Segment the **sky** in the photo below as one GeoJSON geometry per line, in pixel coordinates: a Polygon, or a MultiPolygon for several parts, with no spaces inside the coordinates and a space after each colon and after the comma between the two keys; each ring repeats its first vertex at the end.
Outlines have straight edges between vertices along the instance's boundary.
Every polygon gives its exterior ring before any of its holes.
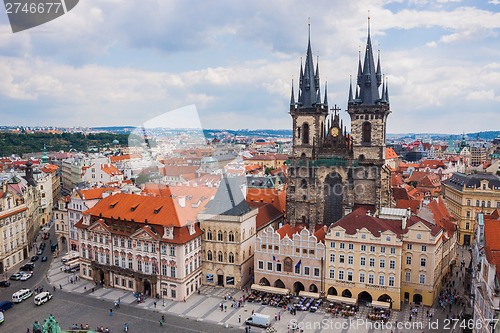
{"type": "MultiPolygon", "coordinates": [[[[382,71],[388,80],[391,111],[387,126],[388,133],[458,133],[500,129],[500,0],[358,0],[354,1],[336,0],[298,1],[292,0],[221,1],[122,0],[83,0],[68,13],[46,24],[13,34],[5,11],[0,14],[0,125],[35,126],[139,126],[171,111],[194,105],[200,119],[192,122],[207,128],[247,129],[291,129],[292,123],[289,113],[290,93],[293,79],[297,93],[300,64],[305,58],[310,23],[312,53],[318,57],[322,91],[327,81],[329,105],[347,109],[349,77],[357,75],[358,55],[366,43],[368,15],[370,20],[373,47],[380,50],[382,71]]],[[[341,111],[341,116],[348,125],[348,113],[341,111]]]]}

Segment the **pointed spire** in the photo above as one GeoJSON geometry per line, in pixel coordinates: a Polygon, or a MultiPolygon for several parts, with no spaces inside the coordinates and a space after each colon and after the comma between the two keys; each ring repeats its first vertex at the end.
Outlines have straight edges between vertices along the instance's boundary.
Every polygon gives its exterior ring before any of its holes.
{"type": "Polygon", "coordinates": [[[324,97],[324,101],[323,103],[327,110],[328,108],[327,92],[327,81],[325,81],[325,90],[324,95],[325,93],[324,97]]]}
{"type": "Polygon", "coordinates": [[[318,89],[317,95],[316,102],[315,104],[317,105],[321,105],[321,101],[320,90],[318,89]]]}
{"type": "Polygon", "coordinates": [[[309,34],[307,50],[305,62],[303,68],[301,60],[301,77],[299,87],[300,88],[299,93],[300,98],[299,101],[300,106],[304,108],[312,108],[315,104],[320,105],[321,101],[319,75],[319,66],[316,66],[316,72],[313,63],[313,58],[311,45],[310,26],[310,21],[308,26],[309,30],[309,34]]]}
{"type": "Polygon", "coordinates": [[[368,18],[368,34],[366,46],[365,50],[365,54],[363,66],[360,74],[360,62],[358,68],[358,75],[359,97],[358,97],[363,105],[374,105],[380,101],[378,87],[379,87],[375,65],[373,54],[370,31],[370,18],[368,18]]]}
{"type": "Polygon", "coordinates": [[[388,86],[388,77],[385,77],[385,100],[388,104],[389,102],[388,86]]]}
{"type": "Polygon", "coordinates": [[[383,83],[382,82],[381,97],[381,102],[384,102],[382,103],[386,102],[385,95],[385,79],[383,83]]]}
{"type": "Polygon", "coordinates": [[[352,86],[352,75],[350,75],[349,86],[349,91],[348,104],[350,104],[354,103],[353,97],[352,86]]]}
{"type": "Polygon", "coordinates": [[[357,80],[357,84],[358,86],[362,84],[362,73],[361,56],[361,51],[358,51],[358,67],[357,80]]]}
{"type": "Polygon", "coordinates": [[[319,90],[318,91],[318,93],[320,88],[319,81],[319,56],[317,56],[317,61],[315,75],[315,89],[319,90]]]}
{"type": "Polygon", "coordinates": [[[376,73],[377,80],[377,84],[379,87],[382,82],[382,75],[380,61],[380,48],[378,51],[378,59],[376,73]]]}
{"type": "Polygon", "coordinates": [[[290,106],[295,106],[294,90],[293,78],[292,80],[292,84],[291,95],[290,106]]]}

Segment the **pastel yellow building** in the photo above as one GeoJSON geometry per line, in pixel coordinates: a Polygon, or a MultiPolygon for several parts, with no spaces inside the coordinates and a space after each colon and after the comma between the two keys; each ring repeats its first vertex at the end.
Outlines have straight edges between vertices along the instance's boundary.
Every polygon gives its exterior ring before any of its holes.
{"type": "Polygon", "coordinates": [[[332,225],[325,238],[326,251],[325,268],[325,288],[327,294],[357,299],[358,303],[387,302],[394,310],[400,310],[403,302],[410,302],[431,306],[439,290],[443,273],[442,262],[444,248],[443,243],[447,236],[446,230],[439,225],[431,223],[413,214],[410,210],[394,208],[383,208],[374,215],[363,208],[359,208],[332,225]]]}
{"type": "Polygon", "coordinates": [[[442,193],[449,210],[456,219],[458,223],[458,236],[457,240],[460,245],[472,245],[474,232],[476,225],[476,217],[478,213],[482,212],[486,214],[491,214],[496,208],[500,208],[500,177],[496,175],[487,173],[472,174],[468,175],[460,173],[454,173],[450,179],[443,183],[443,188],[442,193]]]}

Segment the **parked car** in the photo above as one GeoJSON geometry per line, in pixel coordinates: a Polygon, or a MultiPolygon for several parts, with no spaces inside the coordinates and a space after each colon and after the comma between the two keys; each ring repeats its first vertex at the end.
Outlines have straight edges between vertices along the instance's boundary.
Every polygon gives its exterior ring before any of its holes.
{"type": "Polygon", "coordinates": [[[25,272],[32,272],[34,268],[35,265],[32,263],[28,263],[20,267],[20,271],[25,272]]]}
{"type": "Polygon", "coordinates": [[[19,280],[21,281],[25,281],[32,277],[32,273],[26,272],[24,272],[21,276],[19,280]]]}
{"type": "Polygon", "coordinates": [[[32,256],[31,258],[31,262],[34,262],[38,260],[40,258],[37,256],[32,256]]]}
{"type": "Polygon", "coordinates": [[[10,282],[6,280],[2,281],[0,281],[0,287],[6,288],[6,287],[10,286],[10,282]]]}
{"type": "Polygon", "coordinates": [[[43,249],[41,248],[39,248],[38,252],[37,250],[37,255],[39,255],[43,254],[43,249]]]}
{"type": "Polygon", "coordinates": [[[20,279],[22,275],[22,273],[15,273],[11,275],[9,279],[12,280],[20,280],[20,279]]]}
{"type": "Polygon", "coordinates": [[[41,259],[42,262],[46,262],[47,260],[47,256],[43,256],[41,259]]]}
{"type": "Polygon", "coordinates": [[[0,311],[4,312],[11,308],[13,305],[14,304],[10,301],[0,301],[0,311]]]}

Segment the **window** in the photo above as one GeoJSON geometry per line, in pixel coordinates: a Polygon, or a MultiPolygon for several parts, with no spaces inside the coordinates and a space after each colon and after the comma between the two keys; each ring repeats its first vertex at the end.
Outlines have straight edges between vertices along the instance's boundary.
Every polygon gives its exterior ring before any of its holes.
{"type": "Polygon", "coordinates": [[[364,272],[360,272],[359,275],[359,282],[361,283],[365,283],[365,274],[364,272]]]}
{"type": "Polygon", "coordinates": [[[374,276],[373,274],[369,274],[368,277],[368,283],[370,284],[374,284],[374,276]]]}
{"type": "Polygon", "coordinates": [[[412,244],[408,243],[410,244],[407,244],[407,250],[412,250],[412,244]]]}
{"type": "Polygon", "coordinates": [[[223,262],[223,256],[222,252],[218,252],[218,260],[219,262],[223,262]]]}
{"type": "Polygon", "coordinates": [[[175,247],[174,245],[170,245],[170,256],[175,256],[175,247]]]}
{"type": "Polygon", "coordinates": [[[309,276],[310,274],[310,267],[304,267],[304,275],[309,276]]]}
{"type": "Polygon", "coordinates": [[[340,249],[345,249],[345,243],[340,243],[340,249]]]}
{"type": "Polygon", "coordinates": [[[176,298],[176,290],[171,290],[171,296],[172,298],[176,298]]]}
{"type": "Polygon", "coordinates": [[[329,275],[330,279],[334,279],[335,277],[335,273],[334,269],[330,269],[329,271],[329,275]]]}
{"type": "Polygon", "coordinates": [[[271,262],[267,262],[267,269],[268,271],[272,271],[273,269],[273,263],[271,262]]]}
{"type": "Polygon", "coordinates": [[[425,267],[426,265],[426,258],[421,258],[421,267],[425,267]]]}
{"type": "Polygon", "coordinates": [[[471,200],[469,199],[467,199],[466,204],[467,206],[471,206],[471,200]]]}
{"type": "Polygon", "coordinates": [[[348,245],[348,249],[350,250],[354,250],[354,244],[350,243],[348,245]]]}
{"type": "Polygon", "coordinates": [[[471,212],[470,211],[466,211],[466,217],[469,218],[471,217],[471,212]]]}
{"type": "Polygon", "coordinates": [[[417,236],[417,240],[418,238],[419,240],[423,237],[422,236],[421,234],[417,234],[416,238],[417,236]]]}
{"type": "Polygon", "coordinates": [[[390,269],[395,269],[396,263],[396,261],[394,260],[390,260],[390,269]]]}
{"type": "Polygon", "coordinates": [[[264,262],[260,260],[258,262],[258,269],[263,270],[264,268],[264,262]]]}
{"type": "Polygon", "coordinates": [[[330,242],[330,248],[335,248],[336,247],[336,243],[334,242],[330,242]]]}
{"type": "Polygon", "coordinates": [[[282,270],[282,264],[280,263],[276,263],[276,270],[277,272],[281,272],[282,270]]]}
{"type": "Polygon", "coordinates": [[[470,226],[470,225],[467,221],[466,226],[466,230],[469,230],[470,226]]]}
{"type": "Polygon", "coordinates": [[[380,260],[379,264],[380,268],[385,268],[385,259],[380,259],[380,260]]]}
{"type": "Polygon", "coordinates": [[[211,230],[208,230],[207,235],[207,240],[212,240],[213,238],[213,236],[211,230]]]}
{"type": "Polygon", "coordinates": [[[362,239],[366,239],[366,234],[362,234],[361,237],[362,239]]]}
{"type": "Polygon", "coordinates": [[[424,252],[426,252],[427,248],[427,246],[426,245],[422,245],[421,247],[421,251],[424,252]]]}
{"type": "Polygon", "coordinates": [[[126,268],[126,261],[125,257],[122,257],[121,260],[121,266],[122,268],[126,268]]]}
{"type": "Polygon", "coordinates": [[[149,272],[149,264],[150,263],[146,262],[144,264],[144,271],[147,275],[149,272]]]}
{"type": "Polygon", "coordinates": [[[170,273],[171,277],[175,278],[176,276],[176,268],[172,266],[170,268],[170,273]]]}
{"type": "Polygon", "coordinates": [[[395,278],[392,276],[390,276],[388,280],[388,285],[392,287],[393,286],[395,285],[395,278]]]}
{"type": "Polygon", "coordinates": [[[343,270],[339,270],[339,278],[337,279],[341,280],[344,280],[344,271],[343,270]]]}
{"type": "Polygon", "coordinates": [[[369,261],[369,266],[371,267],[375,267],[375,260],[374,258],[370,258],[369,261]]]}
{"type": "Polygon", "coordinates": [[[344,263],[345,261],[345,257],[342,253],[340,256],[339,254],[339,263],[344,263]]]}
{"type": "Polygon", "coordinates": [[[302,126],[302,144],[309,144],[309,127],[308,123],[304,123],[302,126]]]}
{"type": "Polygon", "coordinates": [[[138,271],[142,271],[142,261],[137,261],[137,269],[138,271]]]}
{"type": "Polygon", "coordinates": [[[366,258],[365,257],[361,257],[360,260],[360,264],[361,266],[365,266],[366,264],[366,258]]]}
{"type": "Polygon", "coordinates": [[[331,263],[335,262],[335,254],[331,253],[330,256],[330,262],[333,262],[331,263]]]}
{"type": "Polygon", "coordinates": [[[347,273],[347,280],[349,281],[353,281],[353,273],[354,272],[350,271],[348,272],[347,273]]]}
{"type": "Polygon", "coordinates": [[[476,200],[476,206],[479,207],[480,205],[480,201],[478,200],[476,200]]]}
{"type": "Polygon", "coordinates": [[[375,253],[376,249],[375,246],[371,245],[373,246],[370,246],[370,252],[375,253]]]}
{"type": "Polygon", "coordinates": [[[217,235],[217,240],[219,241],[223,241],[223,235],[222,231],[219,231],[217,235]]]}
{"type": "Polygon", "coordinates": [[[234,234],[233,232],[229,232],[229,237],[228,235],[229,242],[233,242],[235,241],[234,234]]]}
{"type": "Polygon", "coordinates": [[[407,282],[411,282],[411,272],[405,272],[405,281],[407,282]]]}
{"type": "Polygon", "coordinates": [[[385,284],[385,278],[382,274],[381,276],[380,274],[378,283],[381,287],[382,286],[385,284]]]}
{"type": "Polygon", "coordinates": [[[419,279],[419,283],[421,284],[425,284],[425,280],[426,278],[425,274],[420,274],[419,279]]]}
{"type": "Polygon", "coordinates": [[[381,246],[380,249],[380,253],[386,253],[386,248],[383,246],[381,246]]]}
{"type": "Polygon", "coordinates": [[[318,268],[314,268],[314,276],[319,277],[320,275],[320,269],[318,268]]]}
{"type": "Polygon", "coordinates": [[[209,250],[207,253],[207,259],[208,261],[212,261],[213,259],[212,252],[209,250]]]}
{"type": "Polygon", "coordinates": [[[129,269],[133,269],[133,262],[132,258],[129,258],[128,261],[128,267],[129,269]]]}
{"type": "Polygon", "coordinates": [[[366,252],[366,245],[361,245],[361,252],[366,252]]]}
{"type": "Polygon", "coordinates": [[[362,126],[362,143],[367,144],[371,143],[371,124],[368,122],[364,122],[362,126]]]}
{"type": "Polygon", "coordinates": [[[229,258],[229,263],[234,263],[234,255],[231,251],[229,254],[228,260],[229,258]]]}
{"type": "Polygon", "coordinates": [[[297,266],[296,264],[295,268],[294,272],[295,270],[295,274],[300,274],[300,266],[297,266]]]}
{"type": "Polygon", "coordinates": [[[406,259],[406,263],[407,265],[411,265],[412,261],[412,260],[411,256],[407,256],[406,259]]]}
{"type": "Polygon", "coordinates": [[[354,258],[352,257],[354,256],[348,256],[348,263],[349,265],[353,265],[354,258]]]}
{"type": "Polygon", "coordinates": [[[132,240],[129,239],[127,242],[127,248],[130,249],[132,248],[132,240]]]}
{"type": "Polygon", "coordinates": [[[397,253],[396,252],[396,248],[395,247],[391,247],[390,249],[390,253],[393,254],[397,253]]]}

